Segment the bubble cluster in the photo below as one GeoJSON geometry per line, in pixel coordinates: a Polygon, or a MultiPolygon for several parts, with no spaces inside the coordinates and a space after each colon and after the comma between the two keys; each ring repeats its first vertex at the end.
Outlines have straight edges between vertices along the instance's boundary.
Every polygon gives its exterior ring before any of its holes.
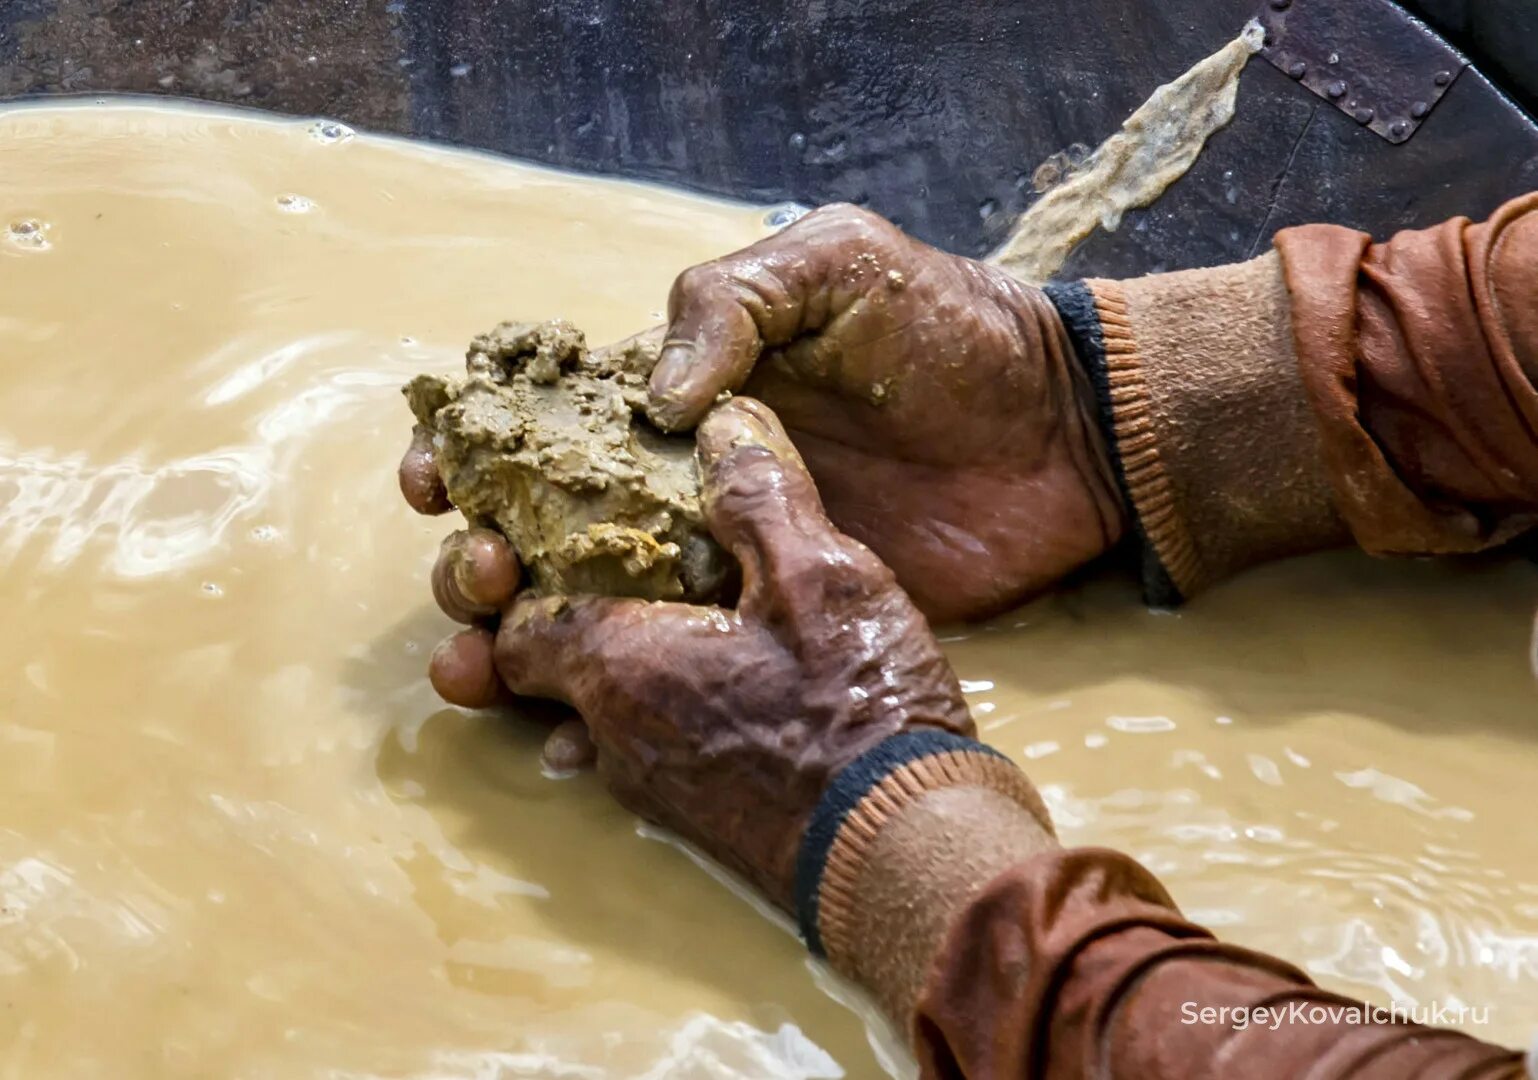
{"type": "Polygon", "coordinates": [[[46,250],[52,246],[49,237],[51,226],[46,222],[30,218],[13,221],[7,228],[5,238],[11,245],[27,250],[46,250]]]}
{"type": "Polygon", "coordinates": [[[319,142],[327,144],[341,143],[354,138],[355,131],[346,125],[336,121],[326,120],[317,120],[309,127],[309,133],[312,138],[319,142]]]}
{"type": "MultiPolygon", "coordinates": [[[[1081,143],[1074,143],[1065,149],[1052,154],[1039,165],[1030,176],[1030,186],[1035,193],[1044,194],[1068,179],[1086,163],[1093,152],[1091,148],[1081,143]]],[[[1017,182],[1017,186],[1025,186],[1017,182]]]]}

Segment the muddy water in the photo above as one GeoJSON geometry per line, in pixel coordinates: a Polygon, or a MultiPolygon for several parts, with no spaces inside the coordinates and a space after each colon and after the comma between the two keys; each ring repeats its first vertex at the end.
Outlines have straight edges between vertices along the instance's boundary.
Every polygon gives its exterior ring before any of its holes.
{"type": "MultiPolygon", "coordinates": [[[[501,318],[571,317],[601,340],[650,325],[677,270],[765,234],[764,211],[665,191],[572,177],[300,123],[116,104],[0,112],[0,574],[10,603],[0,648],[0,1077],[871,1076],[883,1070],[862,1020],[834,1000],[793,939],[612,806],[588,777],[556,783],[539,775],[533,729],[441,707],[421,678],[427,652],[449,626],[430,606],[424,579],[448,523],[414,518],[399,501],[392,471],[409,424],[396,387],[415,371],[454,368],[467,337],[501,318]]],[[[1222,589],[1179,617],[1146,614],[1125,582],[1097,582],[949,642],[987,738],[1024,761],[1045,787],[1068,839],[1127,847],[1161,873],[1187,908],[1237,940],[1287,953],[1329,984],[1384,1001],[1489,1006],[1481,1035],[1524,1042],[1538,989],[1538,832],[1529,827],[1538,756],[1538,702],[1524,656],[1538,573],[1526,566],[1379,565],[1344,555],[1271,568],[1222,589]]]]}

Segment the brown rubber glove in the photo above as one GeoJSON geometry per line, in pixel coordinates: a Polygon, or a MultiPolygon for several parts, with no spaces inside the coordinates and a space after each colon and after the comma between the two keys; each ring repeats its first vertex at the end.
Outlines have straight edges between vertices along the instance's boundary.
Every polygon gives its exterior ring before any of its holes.
{"type": "MultiPolygon", "coordinates": [[[[831,527],[805,468],[770,410],[752,399],[738,398],[712,412],[697,432],[705,509],[711,532],[743,565],[743,590],[736,610],[627,599],[524,597],[508,605],[494,640],[489,629],[468,630],[441,647],[433,663],[433,680],[451,701],[488,703],[497,697],[499,680],[515,694],[565,701],[587,721],[601,774],[624,806],[674,831],[746,877],[782,906],[790,906],[796,854],[808,817],[833,772],[893,733],[917,726],[970,735],[974,729],[955,677],[924,619],[874,553],[831,527]]],[[[435,590],[446,610],[472,614],[509,595],[517,574],[511,553],[490,534],[456,535],[434,574],[435,590]]]]}
{"type": "Polygon", "coordinates": [[[680,275],[672,292],[667,346],[653,375],[651,415],[664,429],[688,428],[700,419],[721,391],[744,391],[774,408],[811,471],[833,523],[880,555],[923,611],[935,620],[981,617],[1010,607],[1113,546],[1124,530],[1122,506],[1094,418],[1093,394],[1051,301],[997,269],[923,245],[876,215],[846,204],[819,209],[770,239],[680,275]]]}

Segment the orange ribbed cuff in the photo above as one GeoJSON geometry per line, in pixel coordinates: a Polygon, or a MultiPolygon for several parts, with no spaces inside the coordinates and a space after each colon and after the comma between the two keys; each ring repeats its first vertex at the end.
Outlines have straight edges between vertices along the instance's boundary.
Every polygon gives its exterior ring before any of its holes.
{"type": "Polygon", "coordinates": [[[1146,540],[1175,587],[1187,595],[1195,588],[1199,575],[1199,561],[1193,539],[1177,510],[1172,483],[1159,449],[1153,422],[1153,405],[1125,294],[1119,282],[1098,279],[1092,283],[1092,292],[1103,335],[1106,377],[1113,427],[1128,496],[1138,517],[1146,540]]]}
{"type": "Polygon", "coordinates": [[[927,793],[941,788],[966,785],[990,790],[1011,799],[1032,814],[1048,834],[1055,837],[1049,813],[1034,786],[1016,764],[994,753],[980,749],[946,751],[912,761],[887,774],[847,815],[829,851],[819,890],[818,927],[825,952],[836,967],[852,955],[858,943],[852,941],[848,926],[860,900],[859,883],[867,865],[872,846],[885,824],[907,807],[927,793]]]}

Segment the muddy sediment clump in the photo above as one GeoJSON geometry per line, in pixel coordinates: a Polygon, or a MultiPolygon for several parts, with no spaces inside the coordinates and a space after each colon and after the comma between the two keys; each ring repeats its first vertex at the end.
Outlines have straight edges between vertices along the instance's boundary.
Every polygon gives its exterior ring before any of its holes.
{"type": "Polygon", "coordinates": [[[586,593],[708,603],[722,599],[735,585],[735,566],[704,526],[693,436],[664,435],[644,417],[648,379],[661,347],[660,330],[600,350],[589,350],[581,332],[565,321],[539,323],[505,323],[471,341],[464,376],[417,375],[403,390],[419,427],[432,437],[438,469],[451,500],[473,526],[495,528],[509,539],[539,593],[586,593]]]}

